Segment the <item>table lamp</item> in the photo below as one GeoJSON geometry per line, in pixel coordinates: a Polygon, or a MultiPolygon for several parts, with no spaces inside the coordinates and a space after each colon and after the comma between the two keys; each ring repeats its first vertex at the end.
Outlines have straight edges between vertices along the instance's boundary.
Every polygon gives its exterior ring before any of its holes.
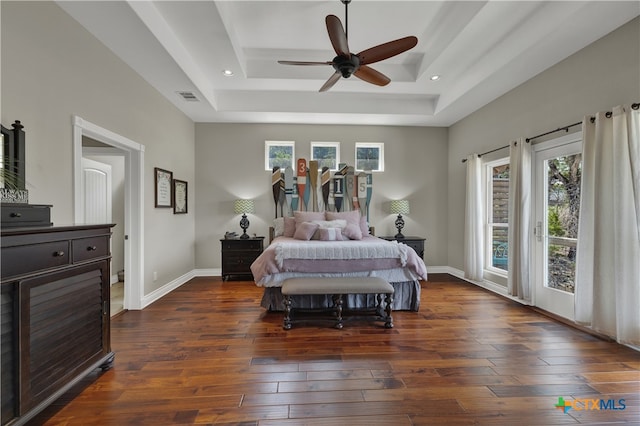
{"type": "Polygon", "coordinates": [[[243,230],[243,234],[239,237],[242,239],[247,239],[250,237],[246,232],[250,224],[250,223],[246,215],[248,213],[255,214],[255,206],[253,200],[239,199],[235,200],[234,207],[234,212],[237,214],[242,214],[242,217],[240,221],[240,226],[243,230]]]}
{"type": "Polygon", "coordinates": [[[401,232],[405,224],[403,219],[402,214],[408,215],[410,212],[410,208],[408,200],[392,200],[390,206],[390,210],[391,214],[396,214],[398,215],[395,221],[395,225],[398,231],[398,232],[395,236],[396,239],[401,239],[405,237],[401,232]]]}

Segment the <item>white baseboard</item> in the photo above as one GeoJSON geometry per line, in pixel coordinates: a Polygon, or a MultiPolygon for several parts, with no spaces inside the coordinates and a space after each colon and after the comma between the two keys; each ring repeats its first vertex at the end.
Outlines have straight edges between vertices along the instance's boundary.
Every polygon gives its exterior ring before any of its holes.
{"type": "Polygon", "coordinates": [[[194,276],[199,277],[219,277],[222,275],[221,268],[210,268],[206,269],[195,269],[194,272],[194,276]]]}
{"type": "Polygon", "coordinates": [[[478,286],[486,289],[509,299],[524,305],[530,305],[532,304],[525,301],[509,295],[505,286],[496,283],[488,280],[478,281],[471,280],[464,277],[464,271],[451,267],[445,267],[448,273],[454,276],[467,282],[478,286]]]}
{"type": "MultiPolygon", "coordinates": [[[[141,309],[158,300],[195,277],[217,277],[221,276],[221,268],[208,268],[206,269],[195,269],[177,278],[147,295],[143,296],[141,309]]],[[[427,268],[429,273],[447,273],[472,284],[476,285],[520,303],[525,304],[522,300],[513,297],[507,294],[507,289],[503,286],[487,280],[479,281],[474,281],[464,278],[464,272],[458,269],[448,266],[430,266],[427,268]]]]}
{"type": "Polygon", "coordinates": [[[141,309],[143,309],[147,306],[156,301],[187,282],[196,276],[194,270],[193,270],[177,278],[163,286],[146,295],[143,296],[141,302],[141,309]]]}
{"type": "Polygon", "coordinates": [[[110,285],[112,285],[118,282],[118,275],[116,274],[112,275],[111,274],[110,281],[110,285]]]}

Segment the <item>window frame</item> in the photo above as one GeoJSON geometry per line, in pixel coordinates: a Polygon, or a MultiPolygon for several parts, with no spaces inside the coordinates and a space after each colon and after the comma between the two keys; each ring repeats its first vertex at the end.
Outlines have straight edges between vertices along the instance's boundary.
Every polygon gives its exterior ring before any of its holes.
{"type": "Polygon", "coordinates": [[[355,157],[355,162],[354,166],[356,172],[362,172],[367,170],[358,168],[358,148],[377,148],[379,152],[378,155],[379,156],[378,163],[378,169],[371,169],[372,172],[384,172],[384,143],[380,142],[356,142],[354,151],[355,157]]]}
{"type": "Polygon", "coordinates": [[[335,168],[330,168],[331,171],[337,171],[340,163],[340,142],[329,142],[312,141],[310,144],[310,160],[319,162],[319,170],[323,167],[319,160],[314,157],[314,147],[326,147],[330,148],[331,147],[335,148],[335,168]]]}
{"type": "MultiPolygon", "coordinates": [[[[484,199],[485,209],[485,221],[484,225],[485,229],[484,243],[485,250],[484,269],[488,272],[507,278],[508,274],[508,262],[505,269],[499,268],[493,265],[493,232],[495,228],[501,228],[506,229],[508,235],[509,224],[507,218],[507,223],[493,223],[493,169],[497,167],[510,164],[510,157],[507,156],[496,160],[488,161],[483,164],[483,179],[485,187],[485,195],[484,199]]],[[[507,206],[510,204],[507,199],[507,206]]],[[[507,238],[507,246],[508,244],[508,236],[507,238]]]]}
{"type": "Polygon", "coordinates": [[[265,140],[265,171],[272,171],[273,167],[270,161],[271,160],[270,155],[270,148],[276,146],[284,146],[292,148],[291,168],[295,170],[295,141],[281,141],[265,140]]]}

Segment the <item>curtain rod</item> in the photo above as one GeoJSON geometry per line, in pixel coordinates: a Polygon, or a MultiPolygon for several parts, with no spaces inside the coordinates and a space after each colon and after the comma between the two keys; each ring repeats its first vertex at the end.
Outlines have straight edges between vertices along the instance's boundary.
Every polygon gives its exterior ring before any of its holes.
{"type": "MultiPolygon", "coordinates": [[[[569,128],[582,124],[582,121],[568,125],[531,137],[525,139],[528,144],[531,140],[554,133],[561,131],[568,131],[569,128]]],[[[478,157],[503,149],[507,148],[511,145],[507,145],[479,154],[478,153],[478,157]]],[[[630,107],[634,110],[638,110],[640,107],[640,103],[633,103],[630,107]]],[[[605,115],[608,119],[612,116],[612,112],[608,111],[605,115]]],[[[591,122],[595,122],[595,117],[591,117],[591,122]]],[[[468,160],[466,158],[461,160],[464,163],[468,160]]]]}
{"type": "MultiPolygon", "coordinates": [[[[480,154],[478,154],[478,157],[480,157],[487,154],[495,152],[499,150],[504,149],[510,147],[510,145],[506,145],[480,154]]],[[[463,163],[467,161],[466,157],[465,159],[461,159],[463,163]]]]}
{"type": "Polygon", "coordinates": [[[525,139],[528,144],[531,140],[544,136],[561,131],[567,131],[572,127],[583,124],[582,123],[582,121],[571,124],[556,129],[528,138],[525,139]]]}

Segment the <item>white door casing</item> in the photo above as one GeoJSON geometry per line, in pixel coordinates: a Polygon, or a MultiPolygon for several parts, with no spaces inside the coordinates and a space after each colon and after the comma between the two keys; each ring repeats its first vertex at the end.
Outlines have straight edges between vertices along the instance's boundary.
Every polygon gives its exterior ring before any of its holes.
{"type": "Polygon", "coordinates": [[[137,310],[142,309],[143,305],[144,261],[144,157],[145,146],[87,121],[77,116],[73,116],[72,120],[73,130],[73,169],[74,191],[74,223],[85,223],[84,200],[84,182],[82,168],[83,149],[82,144],[82,137],[86,136],[112,147],[105,149],[99,153],[125,156],[125,174],[124,229],[125,235],[124,264],[127,283],[125,287],[124,304],[124,309],[137,310]]]}

